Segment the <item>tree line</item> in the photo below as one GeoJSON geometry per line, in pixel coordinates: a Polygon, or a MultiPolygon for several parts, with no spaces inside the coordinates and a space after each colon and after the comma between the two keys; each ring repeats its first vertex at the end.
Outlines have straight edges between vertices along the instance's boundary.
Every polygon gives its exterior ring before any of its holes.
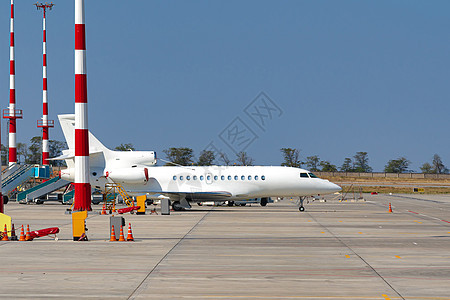
{"type": "MultiPolygon", "coordinates": [[[[304,166],[311,171],[334,172],[340,171],[343,172],[358,172],[365,173],[374,171],[369,164],[368,152],[358,152],[351,158],[349,157],[345,158],[341,166],[339,167],[330,163],[329,161],[321,161],[317,155],[307,157],[304,162],[300,160],[300,150],[293,148],[281,148],[280,151],[282,152],[284,161],[281,165],[285,166],[298,167],[304,166]]],[[[420,168],[422,173],[443,174],[449,174],[449,169],[444,164],[438,154],[435,154],[432,159],[431,163],[425,162],[420,168]]],[[[404,157],[400,157],[396,159],[389,160],[384,167],[384,172],[389,173],[407,173],[412,171],[408,169],[411,162],[404,157]]]]}
{"type": "MultiPolygon", "coordinates": [[[[326,160],[322,160],[316,155],[306,157],[304,161],[300,158],[300,150],[293,148],[280,148],[282,155],[283,161],[280,165],[291,167],[304,167],[309,170],[315,172],[319,171],[326,172],[358,172],[365,173],[374,171],[369,164],[369,157],[367,152],[357,152],[351,157],[346,157],[341,166],[337,166],[326,160]]],[[[194,152],[191,148],[183,147],[173,147],[162,151],[165,153],[167,160],[165,165],[181,165],[185,166],[190,165],[203,166],[207,166],[216,164],[249,166],[254,165],[254,160],[245,152],[238,153],[234,159],[229,159],[227,155],[223,153],[219,153],[219,157],[215,157],[214,151],[203,150],[197,159],[195,159],[194,152]]],[[[428,173],[445,174],[450,172],[438,154],[434,154],[431,162],[425,162],[420,168],[423,173],[428,173]]],[[[396,159],[389,160],[384,167],[384,172],[391,173],[402,173],[413,172],[408,169],[411,162],[403,156],[396,159]]]]}
{"type": "MultiPolygon", "coordinates": [[[[307,156],[304,161],[300,157],[300,150],[295,148],[281,148],[283,161],[280,165],[291,167],[304,167],[313,172],[321,171],[324,172],[358,172],[365,173],[374,171],[369,164],[369,157],[367,152],[357,152],[351,157],[345,157],[341,166],[337,166],[326,160],[321,160],[318,155],[307,156]]],[[[234,158],[230,158],[224,153],[219,153],[217,158],[213,151],[205,150],[201,151],[196,160],[193,149],[186,147],[172,147],[162,151],[166,155],[165,166],[172,166],[178,165],[187,166],[191,165],[200,166],[209,166],[217,164],[229,166],[229,165],[250,166],[254,165],[254,159],[246,152],[238,152],[234,158]]],[[[17,148],[19,161],[27,163],[40,163],[42,144],[42,139],[39,135],[30,140],[30,147],[23,143],[19,143],[17,148]]],[[[420,168],[422,173],[441,174],[448,174],[449,170],[443,163],[441,158],[437,153],[432,158],[431,162],[425,162],[420,168]]],[[[404,157],[399,157],[388,161],[384,168],[384,172],[389,173],[405,173],[412,171],[408,169],[411,162],[404,157]]],[[[55,157],[62,154],[61,150],[67,148],[66,143],[58,141],[50,140],[49,143],[50,153],[50,157],[55,157]]],[[[133,151],[137,149],[130,143],[124,143],[114,148],[114,150],[121,151],[133,151]]],[[[2,163],[6,165],[7,149],[2,144],[2,163]]],[[[64,161],[50,161],[51,165],[57,166],[64,165],[64,161]]]]}
{"type": "MultiPolygon", "coordinates": [[[[36,136],[31,138],[29,144],[25,143],[17,143],[17,159],[19,163],[32,164],[42,164],[42,136],[36,136]]],[[[62,155],[62,150],[67,148],[67,144],[64,142],[53,140],[49,140],[49,154],[50,158],[55,157],[62,155]]],[[[1,143],[1,161],[2,165],[8,165],[8,148],[1,143]]],[[[65,160],[56,160],[48,162],[52,166],[65,166],[65,160]]]]}

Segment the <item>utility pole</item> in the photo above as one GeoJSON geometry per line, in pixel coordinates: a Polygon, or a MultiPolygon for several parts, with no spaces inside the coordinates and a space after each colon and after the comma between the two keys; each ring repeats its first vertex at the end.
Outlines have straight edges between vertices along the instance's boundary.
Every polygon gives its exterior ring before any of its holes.
{"type": "Polygon", "coordinates": [[[37,127],[42,129],[42,165],[49,165],[48,157],[49,159],[49,128],[54,128],[54,121],[48,119],[48,103],[47,80],[47,56],[46,33],[46,11],[51,10],[54,5],[53,3],[48,4],[47,1],[45,4],[41,3],[34,4],[38,10],[43,10],[43,112],[42,119],[37,121],[37,127]]]}
{"type": "Polygon", "coordinates": [[[14,0],[11,0],[11,8],[10,31],[10,103],[8,108],[3,110],[3,118],[9,119],[9,165],[17,164],[16,134],[16,120],[22,118],[22,110],[16,109],[15,77],[15,64],[14,25],[14,0]]]}
{"type": "Polygon", "coordinates": [[[85,21],[84,0],[75,0],[75,178],[74,182],[75,188],[74,211],[91,211],[91,195],[89,155],[89,142],[88,119],[87,90],[86,59],[85,21]]]}

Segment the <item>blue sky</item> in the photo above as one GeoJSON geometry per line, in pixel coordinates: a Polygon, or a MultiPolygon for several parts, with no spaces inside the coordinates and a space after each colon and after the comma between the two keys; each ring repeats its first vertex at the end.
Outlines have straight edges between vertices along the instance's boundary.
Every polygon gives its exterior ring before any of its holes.
{"type": "MultiPolygon", "coordinates": [[[[302,157],[316,155],[339,166],[346,157],[351,157],[358,151],[367,151],[374,171],[381,171],[388,160],[404,156],[412,161],[411,169],[418,171],[420,166],[438,152],[446,164],[450,166],[450,141],[448,137],[450,102],[450,34],[449,1],[150,1],[86,1],[89,128],[106,146],[113,147],[121,143],[132,143],[139,150],[156,150],[163,159],[162,149],[184,146],[193,148],[196,155],[211,142],[232,157],[233,152],[219,136],[237,120],[252,133],[251,143],[244,143],[246,151],[261,165],[279,165],[282,160],[280,147],[300,148],[302,157]],[[280,110],[265,122],[262,129],[244,110],[263,91],[280,110]]],[[[36,1],[20,0],[15,3],[16,81],[17,107],[24,110],[24,120],[18,120],[18,142],[28,142],[31,137],[40,134],[36,124],[42,113],[42,16],[32,4],[36,1]]],[[[56,114],[74,112],[74,1],[56,1],[47,19],[49,111],[51,119],[57,120],[56,114]]],[[[2,1],[0,20],[0,89],[2,108],[6,108],[9,101],[9,1],[2,1]]],[[[50,139],[64,139],[58,124],[50,133],[50,139]]],[[[6,122],[2,120],[2,142],[7,142],[6,122]]]]}

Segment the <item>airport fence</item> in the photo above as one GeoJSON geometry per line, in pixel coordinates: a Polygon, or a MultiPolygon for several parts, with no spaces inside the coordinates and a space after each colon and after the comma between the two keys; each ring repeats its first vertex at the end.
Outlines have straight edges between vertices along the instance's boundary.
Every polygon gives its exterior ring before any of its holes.
{"type": "Polygon", "coordinates": [[[450,179],[450,174],[439,174],[417,173],[396,173],[374,172],[367,173],[351,172],[314,172],[317,176],[322,177],[345,177],[376,178],[400,178],[423,179],[450,179]]]}

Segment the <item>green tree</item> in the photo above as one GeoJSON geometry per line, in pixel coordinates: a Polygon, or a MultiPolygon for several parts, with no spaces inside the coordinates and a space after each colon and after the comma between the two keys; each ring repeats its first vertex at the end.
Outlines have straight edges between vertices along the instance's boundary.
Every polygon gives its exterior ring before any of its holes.
{"type": "Polygon", "coordinates": [[[115,147],[114,150],[119,151],[135,151],[135,150],[134,146],[130,143],[123,144],[124,143],[120,144],[121,145],[115,147]]]}
{"type": "Polygon", "coordinates": [[[429,163],[427,162],[423,164],[420,168],[422,172],[422,173],[426,173],[431,174],[429,173],[434,173],[434,171],[432,165],[429,163]]]}
{"type": "Polygon", "coordinates": [[[252,166],[254,161],[253,160],[246,152],[238,152],[236,160],[238,165],[243,166],[252,166]]]}
{"type": "Polygon", "coordinates": [[[354,158],[354,166],[355,172],[372,172],[372,168],[369,166],[368,162],[369,160],[367,152],[358,152],[353,156],[354,158]]]}
{"type": "Polygon", "coordinates": [[[35,136],[30,139],[30,144],[31,144],[28,149],[29,149],[29,153],[27,158],[25,162],[29,164],[39,164],[41,163],[42,143],[42,137],[40,136],[35,136]]]}
{"type": "Polygon", "coordinates": [[[310,156],[306,158],[306,162],[305,163],[308,169],[309,170],[314,172],[319,171],[319,167],[320,161],[319,157],[316,155],[312,156],[310,156]]]}
{"type": "Polygon", "coordinates": [[[200,153],[199,158],[197,164],[199,166],[210,166],[214,164],[215,158],[214,152],[209,150],[204,150],[200,153]]]}
{"type": "Polygon", "coordinates": [[[8,163],[8,148],[3,145],[2,143],[1,145],[1,164],[3,165],[7,165],[8,163]]]}
{"type": "Polygon", "coordinates": [[[403,173],[407,171],[410,163],[411,162],[404,157],[400,157],[400,158],[393,160],[389,160],[384,169],[384,172],[391,173],[403,173]]]}
{"type": "Polygon", "coordinates": [[[190,165],[193,163],[193,151],[191,148],[183,147],[175,148],[177,147],[172,147],[170,148],[162,151],[166,154],[166,156],[169,161],[166,165],[181,165],[185,166],[190,165]]]}
{"type": "Polygon", "coordinates": [[[352,158],[345,158],[343,163],[341,167],[340,166],[340,171],[345,172],[354,172],[353,163],[351,159],[352,158]]]}
{"type": "Polygon", "coordinates": [[[17,144],[17,159],[19,163],[26,163],[27,159],[28,159],[29,153],[28,145],[26,143],[22,143],[20,142],[18,143],[17,144]]]}
{"type": "Polygon", "coordinates": [[[281,166],[296,167],[298,168],[301,167],[302,162],[300,161],[299,156],[300,151],[298,149],[292,148],[281,148],[280,151],[282,152],[283,156],[284,162],[281,163],[281,166]]]}
{"type": "MultiPolygon", "coordinates": [[[[49,154],[50,158],[58,157],[58,156],[62,155],[62,150],[67,148],[67,146],[66,142],[58,141],[54,140],[50,140],[49,143],[49,154]]],[[[49,163],[52,166],[64,166],[66,165],[64,160],[50,160],[49,163]]]]}
{"type": "Polygon", "coordinates": [[[323,172],[335,172],[337,171],[337,167],[329,162],[330,161],[321,161],[320,164],[322,173],[323,172]]]}
{"type": "Polygon", "coordinates": [[[438,154],[434,154],[432,162],[432,164],[434,172],[435,173],[439,174],[448,173],[448,170],[443,163],[439,155],[438,154]]]}
{"type": "Polygon", "coordinates": [[[438,154],[434,154],[433,159],[431,164],[427,162],[423,164],[421,168],[420,168],[423,173],[445,174],[447,174],[449,171],[443,163],[442,160],[438,154]]]}
{"type": "Polygon", "coordinates": [[[222,162],[227,166],[231,165],[231,161],[226,154],[227,153],[222,152],[219,152],[219,157],[222,162]]]}

